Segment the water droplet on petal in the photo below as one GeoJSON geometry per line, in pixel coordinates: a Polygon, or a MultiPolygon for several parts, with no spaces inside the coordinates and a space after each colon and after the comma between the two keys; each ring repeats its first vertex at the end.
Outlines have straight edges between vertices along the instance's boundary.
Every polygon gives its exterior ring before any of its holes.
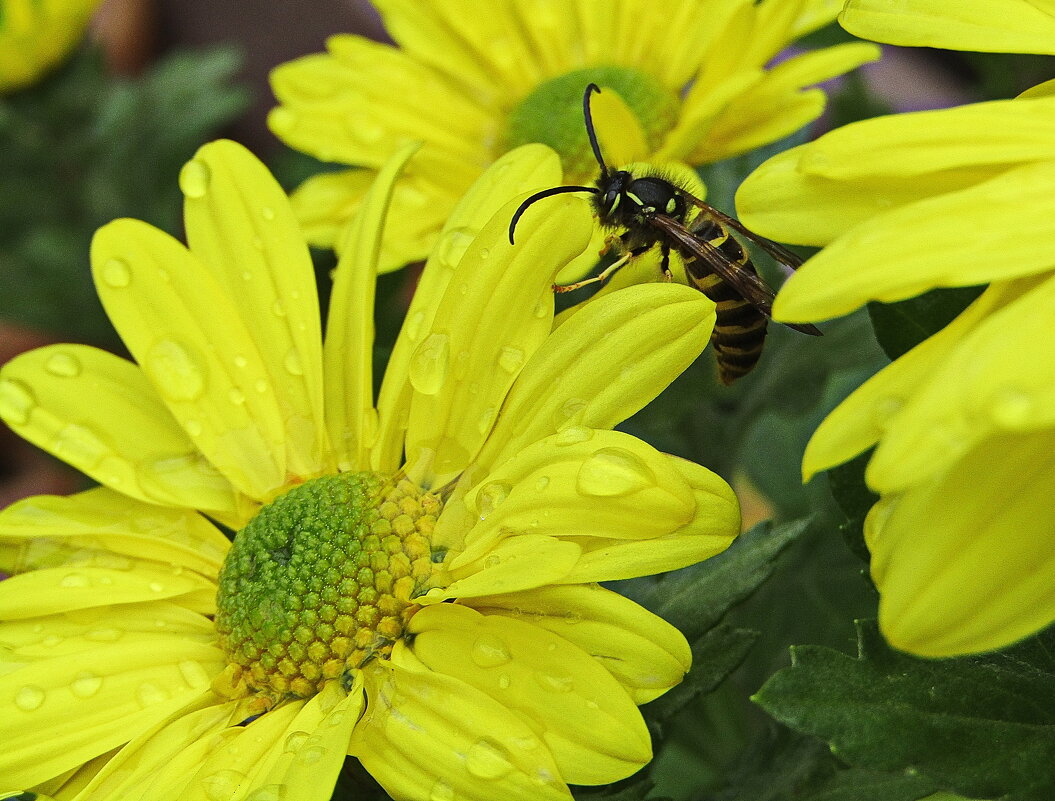
{"type": "Polygon", "coordinates": [[[511,677],[507,674],[504,673],[499,676],[498,685],[500,689],[508,689],[511,684],[511,677]]]}
{"type": "Polygon", "coordinates": [[[535,677],[540,686],[547,691],[557,693],[565,693],[570,692],[573,688],[574,684],[572,676],[566,673],[542,672],[537,672],[535,677]]]}
{"type": "Polygon", "coordinates": [[[442,234],[436,246],[435,255],[442,265],[450,269],[455,269],[475,236],[475,231],[468,228],[457,227],[446,231],[442,234]]]}
{"type": "Polygon", "coordinates": [[[107,260],[103,265],[101,271],[102,281],[110,287],[118,289],[128,287],[131,281],[131,269],[128,263],[123,259],[114,257],[107,260]]]}
{"type": "Polygon", "coordinates": [[[248,361],[245,357],[240,355],[236,355],[233,359],[233,362],[236,368],[240,369],[244,369],[248,365],[248,361]]]}
{"type": "Polygon", "coordinates": [[[643,490],[656,485],[656,477],[650,468],[633,452],[621,448],[613,447],[598,450],[585,460],[579,468],[576,485],[579,492],[585,495],[605,497],[625,495],[643,490]]]}
{"type": "Polygon", "coordinates": [[[535,489],[539,492],[546,490],[550,483],[549,477],[545,476],[541,476],[536,480],[535,485],[535,489]]]}
{"type": "Polygon", "coordinates": [[[231,403],[236,406],[240,406],[245,403],[246,398],[244,392],[235,386],[228,391],[228,398],[231,403]]]}
{"type": "Polygon", "coordinates": [[[207,798],[211,801],[230,801],[237,793],[247,778],[245,774],[234,770],[221,770],[200,779],[201,785],[207,798]]]}
{"type": "Polygon", "coordinates": [[[59,586],[65,588],[83,588],[90,586],[90,581],[87,576],[81,573],[68,573],[59,581],[59,586]]]}
{"type": "Polygon", "coordinates": [[[408,372],[410,381],[415,390],[426,395],[433,395],[439,392],[446,380],[450,362],[449,337],[445,334],[432,333],[428,336],[415,351],[411,359],[408,372]]]}
{"type": "Polygon", "coordinates": [[[193,660],[184,660],[178,663],[178,668],[184,680],[191,689],[197,689],[202,688],[210,684],[210,676],[202,664],[193,660]]]}
{"type": "Polygon", "coordinates": [[[47,647],[52,648],[57,646],[63,642],[65,638],[55,635],[47,635],[41,642],[41,644],[47,647]]]}
{"type": "Polygon", "coordinates": [[[43,704],[46,696],[45,692],[42,688],[32,685],[28,685],[21,688],[15,695],[15,704],[18,708],[28,712],[35,710],[43,704]]]}
{"type": "Polygon", "coordinates": [[[442,779],[436,781],[431,788],[429,796],[429,801],[454,801],[455,795],[453,787],[442,779]]]}
{"type": "Polygon", "coordinates": [[[149,583],[148,588],[153,592],[158,593],[162,592],[165,588],[164,584],[158,581],[154,581],[149,583]]]}
{"type": "Polygon", "coordinates": [[[96,694],[100,688],[102,683],[102,678],[96,674],[90,671],[80,671],[74,678],[71,684],[71,690],[74,695],[81,698],[87,698],[96,694]]]}
{"type": "Polygon", "coordinates": [[[284,751],[287,753],[294,753],[300,750],[304,745],[311,735],[304,731],[294,731],[287,736],[284,742],[284,751]]]}
{"type": "Polygon", "coordinates": [[[533,310],[536,318],[542,319],[548,316],[552,316],[554,307],[552,293],[548,292],[539,298],[533,310]]]}
{"type": "Polygon", "coordinates": [[[86,632],[84,636],[87,640],[95,642],[115,642],[123,636],[123,632],[115,628],[97,628],[86,632]]]}
{"type": "Polygon", "coordinates": [[[1020,428],[1030,422],[1033,414],[1034,406],[1032,398],[1024,392],[1014,387],[1002,387],[993,393],[989,410],[994,423],[1004,428],[1013,429],[1020,428]]]}
{"type": "Polygon", "coordinates": [[[319,744],[320,738],[316,737],[312,737],[310,742],[305,744],[298,752],[295,759],[300,762],[308,765],[317,763],[325,757],[326,753],[326,749],[323,745],[319,744]]]}
{"type": "Polygon", "coordinates": [[[480,434],[485,435],[490,431],[497,414],[497,407],[488,407],[480,416],[477,427],[480,434]]]}
{"type": "Polygon", "coordinates": [[[490,253],[490,249],[485,247],[480,249],[479,256],[480,260],[485,260],[489,258],[490,253]]]}
{"type": "Polygon", "coordinates": [[[408,317],[404,325],[404,331],[411,342],[417,342],[423,332],[422,330],[426,317],[424,311],[417,311],[409,317],[408,317]]]}
{"type": "Polygon", "coordinates": [[[276,215],[275,210],[270,207],[266,206],[261,208],[261,214],[264,219],[268,221],[274,220],[276,215]]]}
{"type": "Polygon", "coordinates": [[[71,422],[58,431],[51,445],[51,450],[57,457],[86,471],[94,468],[112,451],[95,432],[88,428],[71,422]]]}
{"type": "Polygon", "coordinates": [[[49,356],[44,365],[46,371],[51,374],[57,377],[75,377],[81,373],[82,367],[80,360],[72,354],[62,351],[58,351],[49,356]]]}
{"type": "Polygon", "coordinates": [[[179,174],[178,181],[181,190],[186,197],[195,199],[203,197],[207,193],[211,179],[211,172],[207,164],[197,159],[193,159],[184,165],[179,174]]]}
{"type": "Polygon", "coordinates": [[[3,377],[0,381],[0,415],[9,425],[20,426],[28,423],[33,410],[37,405],[36,398],[29,386],[18,380],[3,377]]]}
{"type": "Polygon", "coordinates": [[[593,429],[587,428],[580,426],[570,426],[560,431],[555,435],[554,440],[555,444],[562,446],[568,446],[588,441],[593,437],[594,433],[593,429]]]}
{"type": "Polygon", "coordinates": [[[193,438],[199,437],[203,432],[203,427],[199,420],[193,419],[188,419],[183,423],[183,427],[188,434],[193,438]]]}
{"type": "Polygon", "coordinates": [[[296,348],[292,348],[285,356],[283,364],[286,371],[291,375],[297,377],[305,375],[299,352],[296,348]]]}
{"type": "Polygon", "coordinates": [[[582,416],[588,405],[587,400],[580,398],[573,397],[565,400],[557,410],[553,417],[557,428],[563,427],[568,423],[574,421],[582,416]]]}
{"type": "Polygon", "coordinates": [[[484,634],[477,638],[471,649],[471,657],[474,663],[483,668],[492,668],[511,662],[512,656],[506,644],[497,636],[489,634],[484,634]]]}
{"type": "Polygon", "coordinates": [[[472,775],[482,779],[498,779],[513,771],[513,766],[504,748],[497,743],[488,739],[482,739],[471,746],[466,756],[466,767],[472,775]]]}
{"type": "Polygon", "coordinates": [[[136,692],[136,698],[140,705],[145,708],[164,701],[169,700],[169,696],[164,690],[153,684],[148,682],[141,685],[136,692]]]}
{"type": "Polygon", "coordinates": [[[486,519],[508,496],[511,489],[511,485],[500,482],[493,482],[482,487],[478,495],[477,502],[479,513],[479,518],[482,520],[486,519]]]}
{"type": "Polygon", "coordinates": [[[519,348],[510,346],[504,346],[500,352],[498,359],[499,366],[508,373],[516,373],[523,366],[525,358],[525,354],[523,350],[519,348]]]}
{"type": "Polygon", "coordinates": [[[254,382],[253,387],[255,391],[259,394],[263,394],[267,392],[269,388],[269,385],[267,380],[263,378],[259,378],[254,382]]]}
{"type": "Polygon", "coordinates": [[[269,784],[254,790],[246,797],[246,801],[284,801],[288,798],[287,793],[287,786],[283,784],[269,784]]]}
{"type": "Polygon", "coordinates": [[[895,415],[903,408],[904,404],[903,399],[893,396],[886,396],[876,400],[873,406],[872,413],[874,423],[881,428],[886,426],[895,415]]]}
{"type": "Polygon", "coordinates": [[[144,366],[148,374],[161,393],[167,399],[174,402],[193,401],[200,397],[204,391],[206,383],[205,368],[199,356],[186,346],[172,339],[161,339],[151,347],[144,361],[144,366]]]}

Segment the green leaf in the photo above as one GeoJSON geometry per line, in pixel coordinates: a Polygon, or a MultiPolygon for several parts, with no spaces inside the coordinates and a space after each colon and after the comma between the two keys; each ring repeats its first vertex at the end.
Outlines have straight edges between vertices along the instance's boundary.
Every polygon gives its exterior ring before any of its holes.
{"type": "Polygon", "coordinates": [[[1052,631],[1005,652],[980,657],[927,661],[895,652],[885,644],[872,621],[859,624],[859,654],[857,658],[818,646],[803,646],[792,649],[792,666],[776,673],[755,696],[755,700],[779,721],[828,741],[835,754],[852,765],[869,770],[908,772],[969,797],[1006,797],[1010,801],[1048,801],[1055,796],[1055,637],[1052,631]]]}
{"type": "Polygon", "coordinates": [[[826,472],[831,492],[839,508],[845,516],[845,520],[839,524],[839,531],[850,550],[867,564],[870,560],[870,554],[864,540],[863,527],[866,514],[880,497],[868,488],[864,479],[865,470],[872,453],[872,449],[826,472]]]}
{"type": "Polygon", "coordinates": [[[983,286],[935,289],[916,297],[889,304],[874,302],[867,304],[878,342],[891,360],[898,358],[924,340],[943,328],[972,303],[984,290],[983,286]]]}

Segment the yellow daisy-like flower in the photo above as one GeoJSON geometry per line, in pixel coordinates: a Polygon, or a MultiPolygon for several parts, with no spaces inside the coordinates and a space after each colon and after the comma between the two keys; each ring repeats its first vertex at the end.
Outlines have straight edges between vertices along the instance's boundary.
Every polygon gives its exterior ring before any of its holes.
{"type": "Polygon", "coordinates": [[[568,799],[567,783],[606,783],[633,773],[650,758],[650,740],[637,706],[675,686],[690,664],[688,644],[674,627],[595,582],[678,568],[724,550],[738,530],[738,508],[728,485],[704,468],[661,453],[612,427],[649,401],[700,353],[714,320],[713,305],[685,286],[642,285],[590,306],[552,332],[552,275],[586,246],[593,223],[584,201],[568,197],[526,217],[516,248],[506,241],[507,221],[523,195],[560,180],[559,159],[541,144],[520,148],[495,164],[457,207],[423,276],[375,402],[371,369],[375,272],[387,202],[410,146],[379,171],[337,269],[323,342],[313,269],[289,202],[267,170],[242,147],[224,140],[203,147],[181,173],[189,248],[139,220],[117,220],[97,232],[91,250],[99,296],[138,365],[87,346],[51,346],[21,355],[0,372],[0,413],[14,430],[89,474],[103,486],[72,497],[32,497],[0,513],[0,566],[14,576],[0,583],[1,774],[6,782],[78,799],[328,799],[346,754],[353,754],[397,799],[568,799]],[[231,543],[214,521],[238,532],[231,543]]]}
{"type": "MultiPolygon", "coordinates": [[[[802,322],[842,315],[872,299],[892,303],[934,288],[990,284],[982,296],[952,323],[866,382],[823,422],[808,446],[803,467],[806,479],[877,444],[865,480],[881,497],[867,519],[865,536],[872,555],[871,570],[881,594],[880,625],[893,646],[929,657],[994,650],[1055,621],[1055,364],[1055,101],[1046,84],[1017,99],[875,119],[853,124],[769,160],[742,184],[737,200],[742,219],[754,229],[781,240],[824,247],[783,288],[773,308],[776,318],[802,322]]],[[[1007,1],[985,3],[986,16],[1021,38],[1035,34],[1039,4],[1007,1]]],[[[933,43],[971,47],[976,42],[971,29],[952,24],[969,18],[979,22],[982,4],[961,3],[947,13],[952,20],[933,43]]],[[[892,20],[871,2],[851,2],[843,18],[854,32],[879,36],[892,20]]],[[[904,17],[937,14],[935,3],[910,1],[898,5],[904,17]]]]}
{"type": "Polygon", "coordinates": [[[79,41],[95,9],[101,0],[0,0],[0,93],[16,90],[32,83],[63,59],[79,41]]]}
{"type": "Polygon", "coordinates": [[[852,43],[796,55],[773,66],[773,58],[799,37],[833,20],[841,4],[832,0],[617,0],[601,3],[591,0],[468,0],[421,2],[375,0],[397,48],[350,35],[331,37],[327,52],[298,59],[272,71],[272,86],[281,105],[270,113],[270,128],[287,144],[322,160],[361,168],[311,177],[294,195],[294,206],[311,242],[330,247],[356,211],[376,169],[407,139],[425,139],[423,149],[398,185],[380,268],[384,272],[425,257],[456,201],[487,165],[512,147],[531,142],[547,143],[561,154],[567,184],[588,181],[597,171],[583,127],[581,105],[584,88],[592,81],[607,91],[593,100],[597,130],[611,164],[639,161],[702,164],[736,155],[791,134],[823,112],[824,91],[806,88],[878,57],[878,49],[870,43],[852,43]]]}

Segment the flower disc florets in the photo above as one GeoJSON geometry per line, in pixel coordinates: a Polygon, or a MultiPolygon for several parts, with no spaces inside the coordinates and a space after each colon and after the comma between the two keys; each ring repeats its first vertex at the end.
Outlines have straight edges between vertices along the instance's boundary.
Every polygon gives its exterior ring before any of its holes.
{"type": "Polygon", "coordinates": [[[411,601],[427,584],[432,569],[430,538],[442,502],[406,480],[395,480],[380,473],[364,472],[320,477],[293,488],[265,507],[239,532],[219,574],[216,625],[229,660],[250,688],[268,695],[309,697],[320,689],[323,682],[359,666],[372,657],[386,655],[418,607],[411,601]]]}

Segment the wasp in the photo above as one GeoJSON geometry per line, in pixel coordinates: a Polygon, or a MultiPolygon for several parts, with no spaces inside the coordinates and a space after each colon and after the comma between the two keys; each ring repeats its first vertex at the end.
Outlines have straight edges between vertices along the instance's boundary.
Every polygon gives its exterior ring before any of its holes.
{"type": "MultiPolygon", "coordinates": [[[[566,292],[607,278],[631,259],[660,246],[662,270],[668,281],[674,278],[669,266],[671,250],[681,256],[689,282],[716,304],[716,323],[711,337],[722,383],[727,385],[751,371],[761,356],[775,293],[758,274],[747,250],[732,232],[759,246],[779,263],[796,270],[803,261],[784,247],[749,230],[735,219],[701,200],[663,174],[635,175],[626,170],[610,170],[602,157],[591,114],[590,97],[602,90],[591,82],[583,94],[583,111],[588,139],[601,172],[593,186],[559,186],[537,192],[524,200],[509,222],[509,241],[513,244],[516,224],[531,204],[562,192],[591,192],[595,213],[602,226],[622,232],[615,238],[624,254],[597,276],[567,286],[553,285],[554,292],[566,292]]],[[[787,324],[791,329],[818,337],[822,332],[811,324],[787,324]]]]}

